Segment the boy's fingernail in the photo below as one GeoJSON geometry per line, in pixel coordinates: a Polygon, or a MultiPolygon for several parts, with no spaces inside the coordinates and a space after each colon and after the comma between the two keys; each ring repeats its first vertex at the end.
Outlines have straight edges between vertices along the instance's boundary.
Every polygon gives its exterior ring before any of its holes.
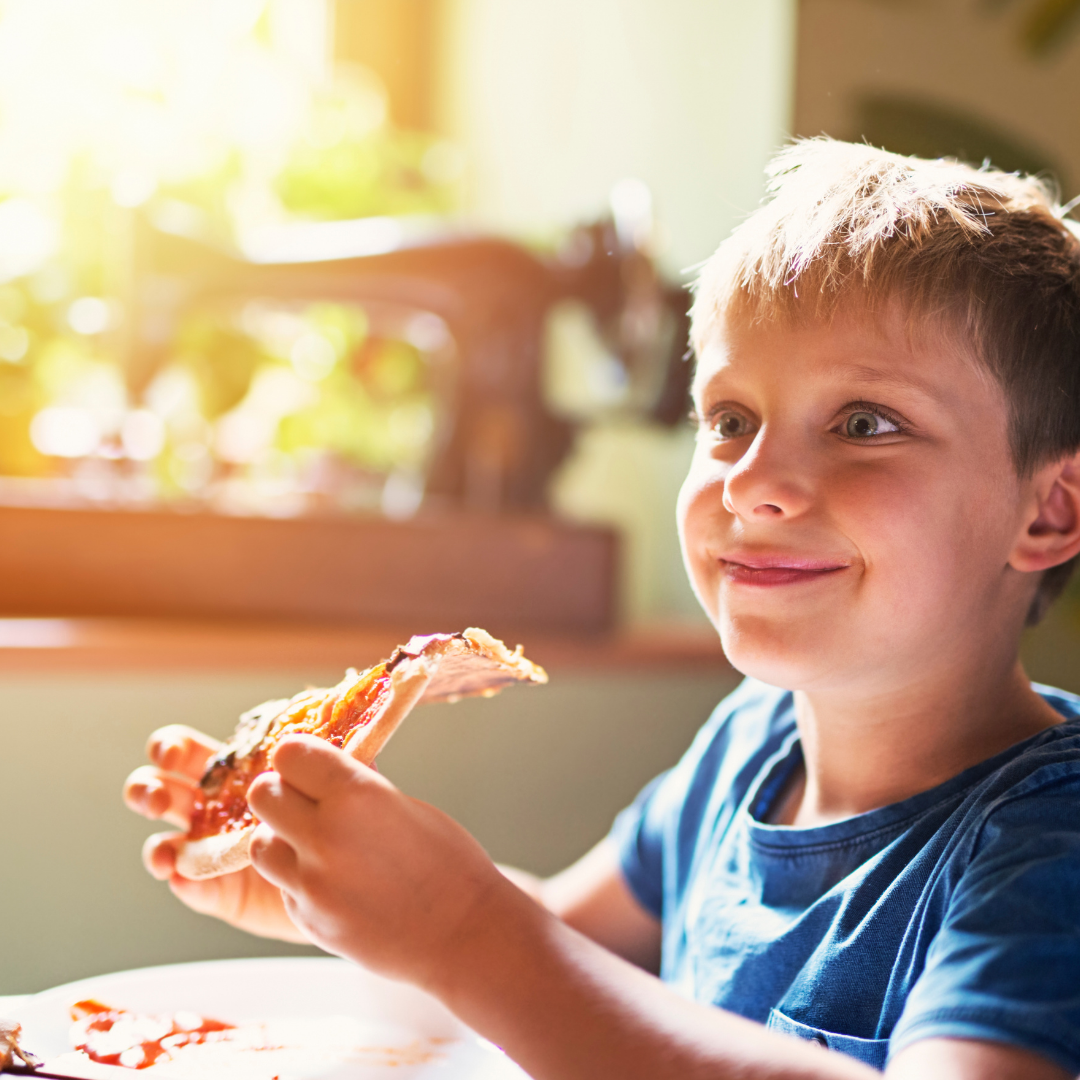
{"type": "Polygon", "coordinates": [[[164,785],[159,781],[148,781],[142,788],[140,795],[140,804],[145,810],[152,811],[160,807],[162,801],[161,796],[165,790],[164,785]]]}
{"type": "Polygon", "coordinates": [[[179,744],[173,741],[167,741],[158,744],[156,756],[156,760],[161,767],[167,768],[174,763],[180,750],[179,744]]]}

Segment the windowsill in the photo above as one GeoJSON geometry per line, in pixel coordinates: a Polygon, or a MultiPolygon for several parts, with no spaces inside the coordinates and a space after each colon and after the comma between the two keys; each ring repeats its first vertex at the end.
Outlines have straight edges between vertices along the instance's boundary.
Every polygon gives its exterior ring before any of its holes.
{"type": "MultiPolygon", "coordinates": [[[[410,635],[391,628],[332,624],[302,624],[117,618],[113,619],[0,619],[0,673],[59,672],[329,670],[367,666],[386,656],[410,635]]],[[[555,635],[529,631],[522,638],[528,656],[550,670],[573,671],[730,672],[714,631],[707,627],[664,625],[587,636],[555,635]]]]}

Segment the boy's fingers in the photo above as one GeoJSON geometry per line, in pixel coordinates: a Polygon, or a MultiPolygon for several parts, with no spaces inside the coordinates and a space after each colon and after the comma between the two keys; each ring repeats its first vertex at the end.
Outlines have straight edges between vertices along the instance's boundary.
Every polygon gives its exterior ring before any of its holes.
{"type": "Polygon", "coordinates": [[[174,895],[197,913],[222,917],[222,899],[223,887],[221,878],[193,880],[174,874],[169,878],[169,886],[174,895]]]}
{"type": "Polygon", "coordinates": [[[188,828],[194,802],[196,789],[192,782],[185,778],[166,774],[152,766],[142,766],[129,775],[124,785],[123,798],[130,809],[150,819],[162,819],[181,828],[188,828]]]}
{"type": "Polygon", "coordinates": [[[149,836],[143,845],[142,856],[144,865],[149,873],[158,880],[169,880],[175,873],[176,850],[178,842],[183,839],[183,833],[159,833],[149,836]]]}
{"type": "Polygon", "coordinates": [[[147,754],[152,764],[167,772],[180,774],[197,780],[201,777],[208,760],[220,750],[222,744],[213,738],[186,725],[168,725],[157,730],[151,735],[147,745],[147,754]]]}
{"type": "Polygon", "coordinates": [[[275,834],[268,824],[263,823],[258,826],[252,838],[250,850],[252,864],[260,875],[272,884],[287,890],[297,880],[297,856],[295,850],[283,839],[275,834]]]}
{"type": "Polygon", "coordinates": [[[247,795],[249,805],[259,819],[268,824],[273,831],[290,843],[302,843],[315,825],[316,803],[288,783],[277,772],[267,772],[258,776],[249,788],[247,795]]]}
{"type": "Polygon", "coordinates": [[[273,768],[289,785],[310,799],[320,801],[332,793],[335,789],[367,776],[376,780],[376,775],[325,741],[314,736],[298,735],[287,737],[280,742],[272,757],[273,768]]]}

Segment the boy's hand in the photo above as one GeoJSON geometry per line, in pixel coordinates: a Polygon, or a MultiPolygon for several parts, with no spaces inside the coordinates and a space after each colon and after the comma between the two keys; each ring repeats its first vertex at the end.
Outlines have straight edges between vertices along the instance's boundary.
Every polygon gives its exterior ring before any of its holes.
{"type": "MultiPolygon", "coordinates": [[[[148,871],[158,880],[167,880],[174,894],[195,911],[215,916],[239,928],[261,936],[308,944],[308,940],[286,915],[280,891],[249,867],[235,873],[198,881],[186,879],[175,872],[176,846],[183,833],[174,832],[151,835],[143,847],[143,860],[148,871]]],[[[146,749],[152,765],[136,769],[125,781],[124,798],[129,808],[149,818],[162,820],[187,831],[197,786],[208,759],[220,748],[220,743],[204,734],[182,725],[171,725],[153,732],[146,749]]]]}
{"type": "Polygon", "coordinates": [[[249,791],[249,804],[262,822],[252,841],[251,856],[257,872],[281,888],[289,916],[316,944],[383,974],[434,989],[451,976],[456,959],[498,898],[528,902],[499,872],[475,839],[440,810],[400,793],[388,780],[320,739],[296,735],[281,741],[271,760],[275,770],[258,777],[249,791]]]}

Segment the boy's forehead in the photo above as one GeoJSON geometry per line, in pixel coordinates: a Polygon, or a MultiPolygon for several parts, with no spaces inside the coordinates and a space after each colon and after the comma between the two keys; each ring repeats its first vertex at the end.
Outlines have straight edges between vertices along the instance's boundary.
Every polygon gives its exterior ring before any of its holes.
{"type": "Polygon", "coordinates": [[[728,313],[717,320],[703,337],[693,384],[695,394],[704,390],[713,380],[782,376],[786,382],[804,375],[841,379],[864,385],[908,389],[937,398],[961,395],[966,385],[984,392],[992,378],[955,337],[936,325],[916,325],[898,304],[874,313],[854,307],[836,312],[831,318],[809,319],[796,322],[755,320],[728,313]]]}

